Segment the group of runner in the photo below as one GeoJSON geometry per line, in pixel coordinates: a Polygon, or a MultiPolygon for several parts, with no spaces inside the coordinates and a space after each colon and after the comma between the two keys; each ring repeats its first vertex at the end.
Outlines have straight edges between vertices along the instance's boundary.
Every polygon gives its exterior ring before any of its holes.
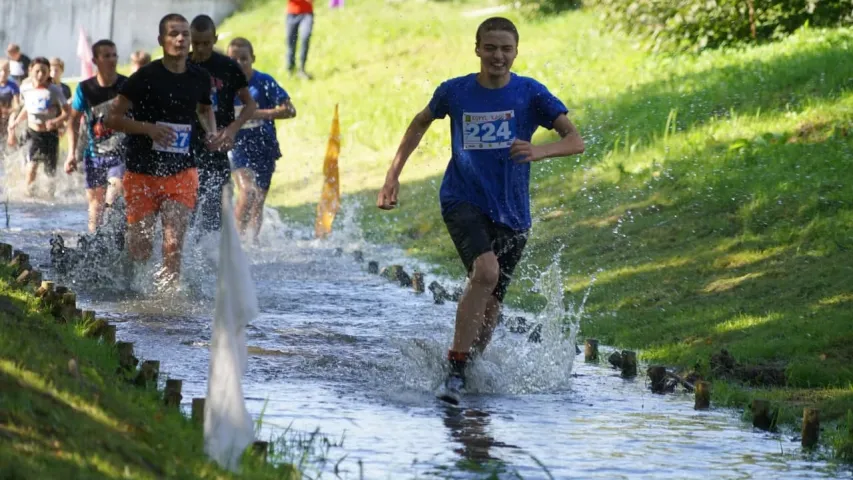
{"type": "MultiPolygon", "coordinates": [[[[29,152],[56,151],[55,131],[67,116],[74,132],[81,118],[86,118],[88,144],[82,157],[90,206],[90,230],[98,227],[103,210],[123,190],[126,203],[128,252],[137,263],[147,261],[152,252],[152,235],[158,216],[163,225],[164,278],[171,283],[178,277],[185,234],[194,214],[203,231],[219,230],[222,190],[233,174],[240,191],[235,212],[241,233],[259,234],[262,207],[280,151],[273,120],[293,117],[296,113],[287,93],[269,75],[253,70],[254,54],[252,44],[244,38],[232,39],[224,56],[213,49],[218,39],[214,22],[203,14],[190,23],[180,14],[168,14],[160,21],[158,38],[164,58],[143,65],[128,78],[116,74],[117,50],[110,40],[101,40],[92,47],[98,75],[80,84],[69,108],[60,87],[52,84],[48,61],[36,57],[31,68],[32,83],[21,91],[24,107],[10,127],[27,116],[33,145],[29,152]]],[[[396,209],[404,165],[434,120],[450,117],[452,151],[439,194],[442,217],[469,277],[457,309],[454,337],[447,356],[448,374],[439,398],[456,404],[465,386],[466,367],[489,345],[509,283],[526,245],[531,225],[529,185],[531,162],[583,153],[584,144],[563,103],[536,80],[510,72],[518,51],[519,34],[512,21],[495,16],[484,21],[476,31],[475,52],[480,61],[480,72],[447,80],[437,87],[428,105],[415,116],[404,135],[376,200],[379,209],[396,209]],[[560,140],[535,146],[530,140],[538,127],[556,130],[560,140]]],[[[66,172],[75,170],[79,162],[75,135],[70,135],[66,172]]],[[[14,108],[4,89],[7,70],[0,69],[0,110],[14,108]]]]}
{"type": "Polygon", "coordinates": [[[27,139],[28,184],[32,189],[39,164],[50,177],[56,171],[61,130],[70,129],[64,172],[71,174],[81,168],[85,179],[89,215],[88,228],[93,233],[102,225],[106,213],[120,196],[124,198],[127,227],[127,251],[134,263],[146,263],[151,256],[156,221],[163,222],[163,268],[157,274],[157,284],[172,287],[179,277],[184,240],[189,226],[195,222],[201,234],[221,229],[222,193],[233,174],[238,185],[237,222],[241,233],[257,240],[261,225],[263,206],[277,159],[281,156],[273,120],[295,117],[295,110],[286,91],[269,75],[253,70],[254,54],[252,45],[245,37],[232,39],[225,55],[213,50],[218,39],[213,19],[201,14],[190,23],[181,14],[168,14],[160,20],[158,38],[164,57],[152,62],[149,55],[136,51],[131,57],[133,73],[128,77],[117,73],[118,55],[115,43],[105,38],[92,45],[92,59],[98,74],[79,83],[73,96],[60,85],[62,64],[37,57],[30,62],[29,77],[18,87],[0,72],[0,110],[8,120],[9,145],[16,144],[15,128],[27,118],[27,139]],[[78,136],[82,124],[85,132],[78,136]]]}

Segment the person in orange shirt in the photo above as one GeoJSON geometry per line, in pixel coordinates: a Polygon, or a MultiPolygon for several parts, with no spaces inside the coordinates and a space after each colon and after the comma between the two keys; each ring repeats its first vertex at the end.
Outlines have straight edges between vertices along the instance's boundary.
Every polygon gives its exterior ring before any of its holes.
{"type": "Polygon", "coordinates": [[[287,47],[287,62],[288,70],[292,75],[296,70],[296,64],[295,57],[297,42],[297,37],[301,44],[300,48],[299,69],[298,74],[301,78],[310,79],[312,78],[305,69],[314,20],[313,7],[313,0],[288,0],[287,9],[286,25],[287,47]]]}

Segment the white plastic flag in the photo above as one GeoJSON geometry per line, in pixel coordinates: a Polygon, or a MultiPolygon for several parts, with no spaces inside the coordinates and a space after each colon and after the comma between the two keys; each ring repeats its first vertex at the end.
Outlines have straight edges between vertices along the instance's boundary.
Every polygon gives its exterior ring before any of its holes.
{"type": "Polygon", "coordinates": [[[212,328],[209,375],[204,420],[204,434],[205,452],[223,467],[233,471],[237,470],[242,453],[254,440],[253,422],[245,404],[242,387],[242,378],[246,371],[248,359],[246,337],[246,328],[249,322],[258,315],[257,299],[249,269],[235,226],[231,203],[231,191],[229,185],[223,193],[222,220],[215,312],[212,328]]]}

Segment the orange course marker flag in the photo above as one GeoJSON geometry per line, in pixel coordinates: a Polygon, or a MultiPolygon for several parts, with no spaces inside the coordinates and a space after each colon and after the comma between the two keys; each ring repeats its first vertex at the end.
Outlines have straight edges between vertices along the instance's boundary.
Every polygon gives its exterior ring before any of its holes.
{"type": "Polygon", "coordinates": [[[317,208],[317,215],[315,223],[315,237],[320,238],[325,238],[331,233],[333,221],[340,207],[340,188],[338,164],[338,160],[340,149],[340,130],[338,112],[338,105],[336,104],[323,168],[324,180],[320,201],[317,208]]]}

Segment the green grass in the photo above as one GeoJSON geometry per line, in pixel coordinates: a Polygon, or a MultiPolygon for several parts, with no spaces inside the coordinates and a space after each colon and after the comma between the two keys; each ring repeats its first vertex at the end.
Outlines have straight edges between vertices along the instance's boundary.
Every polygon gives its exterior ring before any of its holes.
{"type": "MultiPolygon", "coordinates": [[[[61,325],[43,311],[33,293],[10,286],[10,269],[0,266],[0,373],[0,478],[121,478],[144,479],[175,478],[222,479],[235,477],[208,461],[203,451],[202,430],[177,411],[162,406],[162,393],[153,388],[141,389],[121,380],[117,374],[118,358],[115,350],[95,340],[84,338],[82,325],[61,325]],[[79,378],[70,373],[68,362],[76,359],[79,378]]],[[[288,464],[261,464],[247,455],[241,478],[273,479],[290,478],[288,464]]],[[[277,450],[273,458],[286,457],[285,452],[277,450]]]]}
{"type": "MultiPolygon", "coordinates": [[[[531,188],[534,224],[531,242],[507,301],[533,310],[542,306],[530,291],[535,274],[559,254],[568,298],[578,299],[593,282],[581,333],[607,344],[640,350],[642,359],[707,372],[710,354],[726,347],[740,362],[784,364],[789,388],[768,391],[722,386],[714,396],[719,402],[742,405],[753,395],[772,396],[793,412],[804,404],[820,406],[826,418],[841,418],[853,405],[853,322],[849,321],[853,292],[848,280],[853,272],[853,189],[850,185],[853,105],[853,29],[803,30],[782,43],[681,56],[652,56],[635,47],[635,40],[612,33],[595,12],[579,11],[535,19],[505,14],[518,22],[521,38],[515,72],[539,79],[564,100],[587,143],[587,153],[578,158],[555,159],[535,165],[531,188]]],[[[269,200],[289,221],[310,222],[320,192],[322,161],[334,104],[340,104],[342,133],[341,182],[345,205],[364,204],[359,217],[369,240],[403,245],[411,255],[434,262],[436,272],[463,274],[439,215],[437,192],[449,154],[447,121],[435,124],[402,175],[401,209],[385,213],[371,207],[407,123],[427,102],[440,80],[478,70],[472,36],[482,17],[465,17],[462,12],[484,5],[449,2],[348,5],[343,11],[318,11],[308,68],[317,76],[313,82],[291,80],[285,73],[281,6],[259,0],[223,24],[220,31],[254,40],[260,69],[274,74],[293,96],[299,117],[278,124],[284,152],[269,200]]],[[[535,141],[552,140],[551,133],[540,131],[535,141]]]]}

